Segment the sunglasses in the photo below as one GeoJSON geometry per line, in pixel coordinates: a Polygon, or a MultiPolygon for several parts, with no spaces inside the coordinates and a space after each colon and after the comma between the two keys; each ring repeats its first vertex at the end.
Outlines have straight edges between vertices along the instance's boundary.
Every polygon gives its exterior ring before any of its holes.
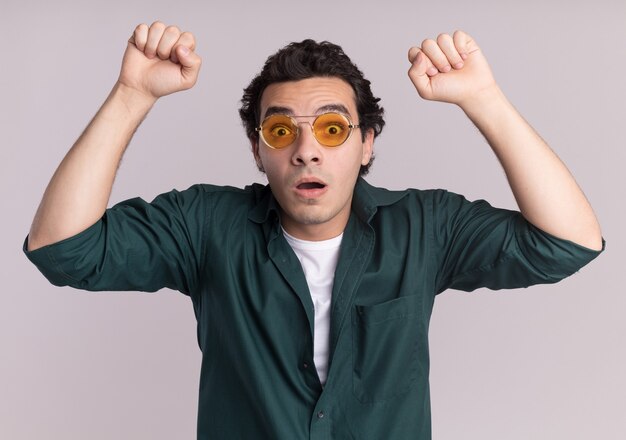
{"type": "Polygon", "coordinates": [[[283,114],[273,114],[265,118],[260,125],[255,130],[260,133],[262,139],[270,148],[277,149],[285,148],[292,144],[299,136],[299,125],[303,122],[298,122],[293,118],[308,118],[315,117],[313,124],[309,123],[312,133],[317,141],[322,145],[326,147],[338,147],[347,141],[351,135],[354,128],[358,128],[361,126],[353,124],[348,116],[340,113],[333,112],[329,112],[314,116],[291,116],[283,114]]]}

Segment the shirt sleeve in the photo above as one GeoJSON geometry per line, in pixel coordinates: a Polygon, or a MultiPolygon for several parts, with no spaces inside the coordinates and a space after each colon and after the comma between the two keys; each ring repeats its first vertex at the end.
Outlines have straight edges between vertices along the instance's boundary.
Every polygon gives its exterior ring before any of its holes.
{"type": "Polygon", "coordinates": [[[601,251],[595,251],[566,240],[558,238],[535,227],[516,211],[495,208],[483,200],[469,202],[464,197],[443,190],[436,192],[433,202],[434,234],[438,254],[439,270],[437,280],[437,293],[449,288],[468,291],[483,287],[494,289],[526,287],[542,283],[554,283],[574,273],[599,255],[604,249],[604,243],[601,251]]]}
{"type": "Polygon", "coordinates": [[[160,195],[149,203],[137,197],[120,203],[109,209],[99,221],[79,234],[56,243],[28,252],[25,239],[24,251],[28,257],[51,283],[58,286],[70,286],[81,289],[94,291],[111,290],[135,290],[152,292],[166,287],[188,294],[193,291],[198,279],[198,269],[201,263],[204,226],[207,214],[201,187],[195,186],[183,192],[174,191],[160,195]]]}

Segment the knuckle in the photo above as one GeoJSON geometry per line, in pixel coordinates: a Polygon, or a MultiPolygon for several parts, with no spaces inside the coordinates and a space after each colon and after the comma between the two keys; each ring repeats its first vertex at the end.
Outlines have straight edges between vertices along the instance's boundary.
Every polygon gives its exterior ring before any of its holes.
{"type": "Polygon", "coordinates": [[[453,35],[453,40],[456,42],[460,42],[465,40],[469,38],[468,37],[466,33],[460,30],[456,30],[453,35]]]}
{"type": "Polygon", "coordinates": [[[446,33],[442,33],[438,35],[437,39],[437,43],[440,44],[448,42],[451,38],[449,34],[446,33]]]}
{"type": "Polygon", "coordinates": [[[172,35],[179,35],[180,33],[180,31],[178,27],[172,25],[165,27],[164,33],[172,35]]]}
{"type": "Polygon", "coordinates": [[[195,43],[195,38],[193,34],[191,32],[185,31],[186,32],[182,32],[180,36],[181,39],[187,42],[195,43]]]}
{"type": "Polygon", "coordinates": [[[424,48],[430,48],[437,44],[436,43],[434,40],[430,39],[426,39],[422,41],[421,47],[424,48]]]}
{"type": "Polygon", "coordinates": [[[154,22],[153,22],[151,26],[150,27],[154,29],[165,29],[165,27],[166,27],[164,23],[158,20],[154,22]]]}

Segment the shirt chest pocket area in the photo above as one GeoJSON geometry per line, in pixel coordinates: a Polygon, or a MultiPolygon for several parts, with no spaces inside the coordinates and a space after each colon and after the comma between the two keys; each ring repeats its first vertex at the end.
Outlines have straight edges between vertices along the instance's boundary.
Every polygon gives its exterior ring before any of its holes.
{"type": "Polygon", "coordinates": [[[388,400],[407,392],[420,381],[419,377],[425,377],[428,361],[426,331],[422,316],[422,295],[412,295],[395,299],[384,303],[368,306],[356,305],[352,314],[352,334],[353,392],[361,403],[370,403],[388,400]]]}

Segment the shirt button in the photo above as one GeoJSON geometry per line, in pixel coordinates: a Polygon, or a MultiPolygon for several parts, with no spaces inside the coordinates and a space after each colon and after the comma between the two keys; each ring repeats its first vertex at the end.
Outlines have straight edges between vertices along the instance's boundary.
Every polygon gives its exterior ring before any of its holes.
{"type": "Polygon", "coordinates": [[[319,419],[325,418],[324,417],[325,415],[323,411],[321,411],[317,413],[318,420],[319,419]]]}
{"type": "Polygon", "coordinates": [[[308,369],[309,365],[308,363],[304,362],[302,365],[302,366],[304,369],[308,369]]]}

